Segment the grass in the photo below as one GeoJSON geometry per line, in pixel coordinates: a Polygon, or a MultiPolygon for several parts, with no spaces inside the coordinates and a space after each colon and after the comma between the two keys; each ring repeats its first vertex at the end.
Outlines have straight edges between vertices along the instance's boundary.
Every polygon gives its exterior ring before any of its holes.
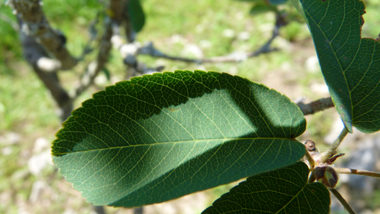
{"type": "MultiPolygon", "coordinates": [[[[31,213],[60,213],[73,210],[79,213],[90,213],[92,208],[59,174],[52,165],[48,167],[38,176],[31,174],[28,169],[28,160],[36,154],[33,150],[35,140],[41,136],[52,142],[55,132],[61,127],[60,122],[55,113],[55,104],[43,85],[24,61],[16,32],[7,21],[0,19],[0,153],[0,167],[5,170],[0,170],[0,213],[17,213],[24,209],[31,213]],[[37,203],[30,202],[30,195],[36,180],[45,184],[37,203]],[[8,137],[11,132],[21,137],[17,143],[11,144],[8,137]]],[[[235,51],[252,51],[264,44],[271,34],[274,18],[274,14],[261,14],[254,17],[248,15],[250,4],[245,2],[204,0],[200,1],[172,1],[144,0],[143,5],[147,16],[146,25],[137,38],[141,42],[153,41],[156,47],[168,54],[185,57],[193,55],[189,52],[184,51],[186,46],[193,44],[199,47],[205,57],[225,55],[235,51]],[[239,39],[238,35],[245,32],[251,36],[247,39],[239,39]],[[233,37],[224,36],[227,29],[233,32],[233,37]]],[[[261,82],[284,93],[292,99],[304,96],[311,100],[328,96],[313,91],[310,86],[313,82],[323,84],[321,72],[308,72],[304,61],[316,54],[306,26],[303,23],[293,22],[281,30],[281,36],[272,45],[282,50],[250,59],[240,63],[222,63],[199,65],[170,61],[143,56],[138,58],[150,66],[165,65],[165,70],[186,69],[214,70],[239,75],[255,81],[261,82]]],[[[88,1],[62,0],[44,0],[44,10],[52,25],[63,31],[68,39],[67,47],[73,55],[79,56],[88,38],[86,28],[98,11],[105,8],[95,0],[88,1]]],[[[308,118],[308,131],[305,136],[321,141],[329,130],[334,111],[330,111],[326,114],[321,114],[308,118]]],[[[380,3],[375,0],[368,0],[367,7],[366,23],[363,29],[363,36],[377,37],[376,26],[380,26],[380,19],[376,16],[380,3]]],[[[66,89],[73,88],[73,82],[77,80],[86,65],[96,53],[94,53],[71,72],[59,74],[66,89]]],[[[114,50],[107,66],[114,78],[122,80],[125,71],[118,53],[114,50]]],[[[210,203],[233,185],[227,185],[205,192],[210,203]]],[[[1,5],[0,13],[8,17],[12,24],[16,24],[10,8],[1,5]]],[[[89,98],[97,89],[92,87],[76,101],[76,107],[80,106],[81,101],[89,98]]],[[[108,208],[108,213],[128,213],[128,210],[108,208]]],[[[290,6],[284,6],[289,10],[290,6]]]]}

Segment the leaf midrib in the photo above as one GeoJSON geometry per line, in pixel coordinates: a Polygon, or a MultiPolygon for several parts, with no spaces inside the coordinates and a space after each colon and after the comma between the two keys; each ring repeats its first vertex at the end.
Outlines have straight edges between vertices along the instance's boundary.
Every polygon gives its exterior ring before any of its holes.
{"type": "Polygon", "coordinates": [[[268,137],[257,137],[253,138],[225,138],[207,139],[193,140],[179,141],[159,142],[148,144],[127,145],[114,147],[102,148],[96,149],[92,149],[77,151],[73,151],[61,153],[53,154],[56,156],[67,155],[65,154],[79,153],[97,151],[109,150],[116,149],[139,147],[150,146],[148,147],[159,145],[171,144],[184,143],[192,143],[204,141],[231,141],[236,140],[234,141],[247,140],[265,140],[269,139],[274,141],[275,140],[286,140],[297,141],[294,139],[288,138],[268,137]]]}
{"type": "MultiPolygon", "coordinates": [[[[281,209],[276,212],[277,213],[279,213],[287,207],[293,200],[297,198],[300,193],[303,192],[306,187],[307,187],[308,183],[305,183],[300,189],[294,196],[295,197],[290,198],[292,199],[288,201],[281,209]]],[[[294,184],[297,186],[299,185],[294,184]]],[[[287,180],[288,182],[290,181],[288,180],[287,180]]]]}

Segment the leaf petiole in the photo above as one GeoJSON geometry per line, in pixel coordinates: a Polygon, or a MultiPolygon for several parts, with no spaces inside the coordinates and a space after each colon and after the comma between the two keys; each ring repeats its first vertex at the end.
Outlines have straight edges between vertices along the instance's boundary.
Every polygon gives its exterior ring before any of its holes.
{"type": "Polygon", "coordinates": [[[326,163],[331,157],[337,153],[336,150],[339,146],[340,144],[348,133],[346,127],[344,127],[337,139],[334,142],[329,149],[321,154],[321,161],[322,163],[326,163]]]}
{"type": "Polygon", "coordinates": [[[380,178],[380,173],[371,171],[356,169],[343,168],[337,167],[333,167],[336,172],[340,174],[349,174],[362,175],[372,177],[380,178]]]}
{"type": "Polygon", "coordinates": [[[348,213],[353,214],[355,214],[354,210],[351,207],[348,203],[336,189],[329,189],[340,202],[348,212],[348,213]]]}

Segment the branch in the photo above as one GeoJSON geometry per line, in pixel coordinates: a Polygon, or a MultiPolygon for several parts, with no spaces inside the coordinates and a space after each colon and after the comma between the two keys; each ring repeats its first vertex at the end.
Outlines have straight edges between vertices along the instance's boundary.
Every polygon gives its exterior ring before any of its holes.
{"type": "MultiPolygon", "coordinates": [[[[110,5],[108,9],[108,14],[111,18],[106,21],[105,31],[101,41],[99,50],[96,61],[91,62],[88,66],[85,72],[82,76],[80,80],[80,84],[74,91],[72,95],[73,99],[77,98],[84,91],[91,85],[92,85],[96,77],[103,68],[109,57],[110,52],[112,47],[111,39],[114,33],[116,28],[115,26],[118,26],[120,21],[122,17],[122,12],[123,12],[122,8],[124,8],[125,0],[111,0],[110,5]]],[[[91,28],[90,31],[94,31],[91,28]]]]}
{"type": "Polygon", "coordinates": [[[162,71],[164,68],[164,66],[153,67],[149,67],[145,64],[138,61],[134,55],[129,55],[125,58],[124,59],[124,65],[125,63],[128,67],[134,69],[128,73],[130,74],[126,77],[126,79],[130,79],[132,77],[136,75],[136,73],[145,74],[153,73],[162,71]]]}
{"type": "Polygon", "coordinates": [[[125,0],[125,6],[122,14],[123,22],[123,26],[125,29],[125,34],[128,43],[132,43],[135,42],[136,36],[137,34],[133,29],[129,12],[129,1],[131,0],[125,0]]]}
{"type": "Polygon", "coordinates": [[[142,51],[153,50],[155,50],[152,44],[153,43],[150,43],[143,47],[141,47],[141,44],[137,42],[127,44],[121,36],[120,34],[120,30],[119,25],[115,26],[114,27],[114,34],[112,37],[111,41],[114,48],[119,51],[120,54],[123,59],[124,63],[128,66],[129,70],[128,74],[125,79],[129,79],[134,76],[135,76],[137,72],[141,74],[146,74],[151,73],[158,72],[162,71],[164,67],[162,66],[157,67],[153,68],[148,67],[147,65],[138,61],[136,56],[142,51]]]}
{"type": "Polygon", "coordinates": [[[91,45],[95,39],[96,39],[98,34],[98,30],[96,28],[97,23],[98,25],[99,17],[99,11],[96,15],[95,19],[91,22],[89,27],[88,30],[88,34],[90,35],[90,39],[89,40],[85,46],[83,50],[83,51],[82,55],[78,58],[78,61],[82,61],[86,55],[92,52],[93,50],[93,48],[91,48],[91,45]]]}
{"type": "Polygon", "coordinates": [[[51,28],[42,10],[40,0],[10,0],[9,4],[13,7],[18,17],[22,20],[22,24],[20,27],[21,31],[27,35],[32,37],[39,43],[51,54],[60,61],[61,65],[60,69],[66,70],[72,68],[77,64],[77,60],[71,56],[65,46],[66,40],[62,33],[51,28]]]}
{"type": "Polygon", "coordinates": [[[343,127],[343,129],[338,137],[331,146],[328,150],[322,153],[321,154],[321,163],[326,163],[331,157],[337,153],[336,150],[339,146],[340,144],[348,133],[348,132],[346,128],[347,127],[343,127]]]}
{"type": "Polygon", "coordinates": [[[372,177],[380,178],[380,173],[371,171],[356,169],[343,168],[337,167],[333,167],[336,172],[342,174],[349,174],[362,175],[372,177]]]}
{"type": "Polygon", "coordinates": [[[307,104],[304,104],[302,100],[298,102],[296,102],[297,106],[300,108],[304,115],[314,114],[315,113],[329,108],[334,107],[331,97],[327,98],[324,98],[311,102],[307,104]]]}
{"type": "Polygon", "coordinates": [[[162,52],[155,48],[152,42],[147,43],[145,46],[141,47],[138,49],[138,53],[144,55],[148,55],[154,57],[167,59],[177,61],[181,61],[191,63],[201,64],[206,63],[221,63],[219,62],[228,63],[233,63],[245,61],[246,59],[251,57],[255,57],[261,54],[268,53],[273,51],[277,51],[279,49],[270,49],[270,45],[272,41],[273,41],[275,37],[272,37],[268,42],[257,50],[253,52],[249,53],[239,52],[235,52],[231,54],[223,56],[214,57],[206,59],[195,59],[182,57],[172,56],[166,54],[162,52]]]}
{"type": "Polygon", "coordinates": [[[44,84],[49,91],[55,101],[59,107],[58,115],[60,116],[62,122],[68,118],[71,114],[73,108],[73,104],[72,100],[66,91],[62,86],[60,82],[57,74],[54,69],[50,72],[46,72],[45,70],[42,70],[39,64],[42,60],[54,60],[49,58],[48,59],[48,54],[42,46],[33,39],[35,38],[25,35],[21,30],[20,34],[20,38],[25,58],[39,78],[44,84]]]}
{"type": "Polygon", "coordinates": [[[123,15],[126,8],[125,7],[126,4],[128,0],[110,0],[109,9],[110,13],[108,14],[111,19],[117,24],[120,25],[123,20],[123,15]]]}
{"type": "Polygon", "coordinates": [[[164,53],[156,49],[151,42],[142,47],[138,47],[138,54],[149,55],[153,57],[163,58],[171,60],[181,61],[190,63],[194,63],[199,64],[206,63],[233,62],[231,63],[237,62],[241,62],[251,57],[255,57],[261,54],[273,52],[279,50],[275,48],[271,49],[270,46],[274,40],[279,34],[279,29],[287,24],[282,15],[276,14],[276,23],[274,28],[272,34],[271,38],[262,46],[255,51],[247,53],[241,52],[236,52],[228,55],[209,58],[207,59],[194,59],[181,57],[171,56],[164,53]]]}
{"type": "Polygon", "coordinates": [[[96,61],[91,62],[87,67],[87,68],[85,72],[82,76],[80,80],[80,84],[72,93],[71,98],[76,99],[81,94],[91,85],[92,85],[95,79],[98,74],[103,68],[108,59],[111,48],[111,42],[110,42],[112,34],[112,22],[113,21],[110,20],[106,21],[106,25],[104,34],[102,38],[99,50],[96,61]]]}
{"type": "Polygon", "coordinates": [[[355,213],[348,203],[347,202],[342,196],[336,189],[329,189],[340,202],[344,207],[350,214],[355,214],[355,213]]]}

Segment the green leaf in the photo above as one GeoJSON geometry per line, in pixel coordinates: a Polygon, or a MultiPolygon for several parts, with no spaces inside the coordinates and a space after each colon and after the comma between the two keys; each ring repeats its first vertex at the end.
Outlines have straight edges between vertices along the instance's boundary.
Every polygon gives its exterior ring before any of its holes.
{"type": "MultiPolygon", "coordinates": [[[[283,4],[288,0],[269,0],[269,4],[270,3],[274,5],[278,5],[283,4]]],[[[266,3],[266,0],[234,0],[237,1],[250,2],[265,3],[266,3]]]]}
{"type": "Polygon", "coordinates": [[[245,181],[231,189],[230,192],[225,194],[214,202],[212,206],[206,209],[202,214],[243,213],[293,213],[316,213],[320,214],[325,213],[329,213],[330,197],[329,192],[323,184],[317,182],[311,184],[307,184],[309,169],[302,161],[287,167],[250,177],[245,181]]]}
{"type": "Polygon", "coordinates": [[[248,2],[264,2],[264,0],[236,0],[234,1],[248,2]]]}
{"type": "Polygon", "coordinates": [[[263,3],[256,3],[258,4],[254,4],[251,8],[249,13],[251,14],[249,15],[255,15],[268,12],[275,11],[276,11],[276,7],[263,3]]]}
{"type": "Polygon", "coordinates": [[[111,74],[109,70],[105,67],[104,66],[102,70],[106,77],[109,82],[111,78],[111,74]]]}
{"type": "Polygon", "coordinates": [[[142,30],[143,27],[145,23],[145,16],[140,0],[129,0],[128,3],[128,11],[130,16],[133,29],[136,33],[137,33],[142,30]]]}
{"type": "Polygon", "coordinates": [[[302,5],[300,1],[301,0],[290,0],[295,7],[298,11],[303,17],[304,18],[306,19],[306,23],[307,21],[306,16],[302,7],[302,5]]]}
{"type": "Polygon", "coordinates": [[[365,12],[365,7],[363,1],[357,0],[301,0],[317,52],[324,77],[337,110],[349,131],[352,132],[352,125],[364,132],[368,133],[380,131],[380,77],[379,73],[380,63],[380,43],[373,39],[365,38],[361,38],[361,28],[364,22],[362,16],[365,12]]]}
{"type": "Polygon", "coordinates": [[[91,202],[97,205],[106,205],[129,207],[161,202],[237,180],[244,177],[289,165],[299,160],[305,154],[305,146],[293,139],[304,132],[306,123],[302,113],[299,108],[286,97],[264,86],[239,77],[223,73],[196,71],[176,71],[136,77],[109,87],[104,91],[94,94],[93,98],[83,103],[64,124],[64,128],[58,132],[52,148],[53,160],[64,176],[91,202]]]}
{"type": "Polygon", "coordinates": [[[270,3],[274,5],[278,5],[283,4],[288,0],[269,0],[270,3]]]}

